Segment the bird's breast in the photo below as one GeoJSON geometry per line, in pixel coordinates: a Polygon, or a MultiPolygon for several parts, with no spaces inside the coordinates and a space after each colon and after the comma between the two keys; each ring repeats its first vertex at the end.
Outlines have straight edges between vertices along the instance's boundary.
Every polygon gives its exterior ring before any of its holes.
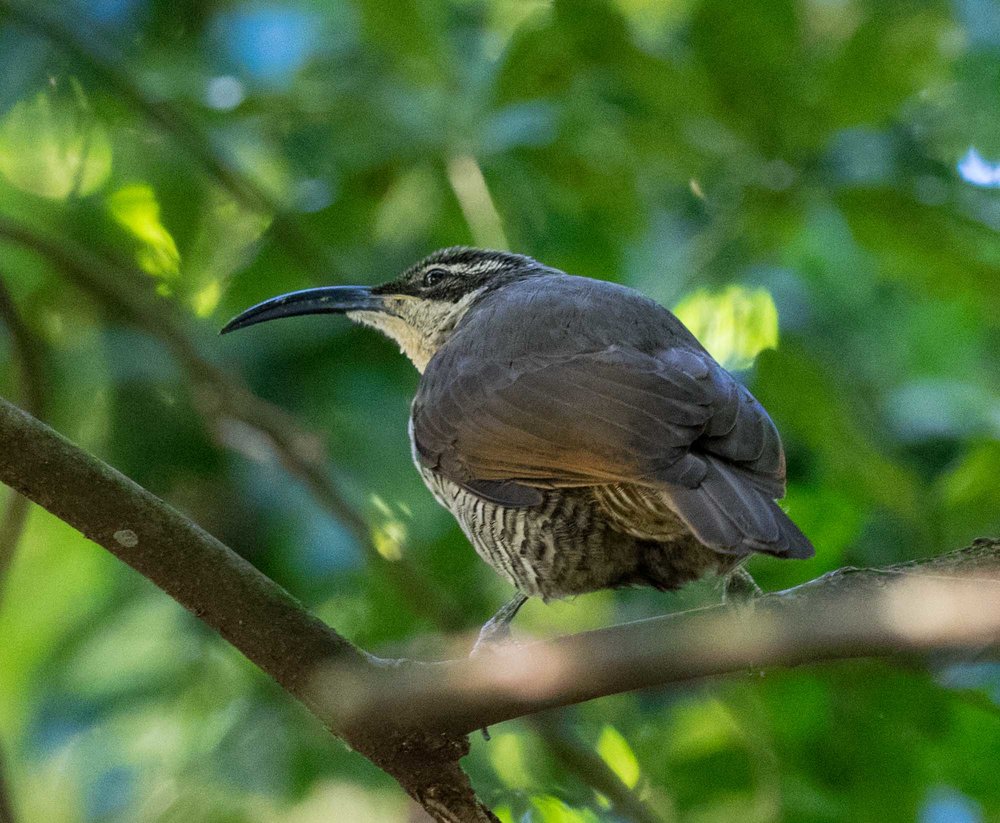
{"type": "Polygon", "coordinates": [[[639,560],[638,541],[633,537],[616,530],[595,504],[595,500],[589,489],[546,490],[539,505],[527,507],[504,506],[474,494],[425,464],[416,451],[411,422],[410,434],[414,463],[425,484],[438,502],[452,514],[479,556],[523,593],[548,599],[558,598],[630,583],[639,560]]]}

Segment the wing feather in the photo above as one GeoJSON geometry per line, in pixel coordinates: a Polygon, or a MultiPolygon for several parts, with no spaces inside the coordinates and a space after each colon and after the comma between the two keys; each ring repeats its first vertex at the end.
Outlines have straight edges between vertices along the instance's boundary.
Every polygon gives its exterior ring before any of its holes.
{"type": "Polygon", "coordinates": [[[772,421],[752,395],[706,353],[670,313],[633,293],[610,285],[561,276],[560,289],[576,290],[579,306],[557,326],[550,315],[562,305],[537,284],[471,311],[451,339],[428,363],[412,411],[415,451],[428,466],[481,495],[512,505],[527,505],[538,497],[522,487],[585,486],[628,484],[657,490],[664,502],[707,545],[727,553],[765,552],[804,557],[812,546],[773,501],[784,494],[785,462],[780,440],[772,421]],[[596,311],[606,312],[614,300],[624,301],[622,326],[610,327],[596,311]]]}

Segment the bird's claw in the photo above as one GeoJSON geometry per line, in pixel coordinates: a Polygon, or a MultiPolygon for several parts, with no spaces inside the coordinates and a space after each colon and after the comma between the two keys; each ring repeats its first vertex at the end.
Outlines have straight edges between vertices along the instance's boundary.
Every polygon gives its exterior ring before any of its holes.
{"type": "Polygon", "coordinates": [[[496,621],[490,620],[482,627],[470,653],[470,657],[480,656],[485,653],[497,651],[502,647],[514,644],[509,621],[496,621]]]}
{"type": "Polygon", "coordinates": [[[469,657],[477,656],[486,650],[495,650],[501,646],[512,643],[510,623],[528,598],[523,593],[518,593],[507,603],[489,620],[482,627],[469,657]]]}
{"type": "MultiPolygon", "coordinates": [[[[498,651],[501,647],[513,644],[509,620],[500,620],[490,619],[481,629],[477,639],[470,653],[470,657],[478,657],[498,651]]],[[[483,726],[480,731],[485,742],[491,739],[488,727],[483,726]]]]}
{"type": "Polygon", "coordinates": [[[741,567],[737,567],[726,576],[723,586],[723,595],[722,600],[725,605],[740,608],[752,608],[757,598],[761,596],[763,592],[749,573],[741,567]]]}

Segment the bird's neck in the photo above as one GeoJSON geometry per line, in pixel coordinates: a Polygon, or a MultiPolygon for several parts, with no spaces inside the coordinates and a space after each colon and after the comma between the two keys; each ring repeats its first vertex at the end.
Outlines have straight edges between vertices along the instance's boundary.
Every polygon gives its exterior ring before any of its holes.
{"type": "Polygon", "coordinates": [[[401,352],[408,357],[421,374],[428,363],[441,346],[445,344],[470,307],[481,294],[481,290],[469,293],[456,302],[414,299],[406,296],[401,296],[393,300],[389,312],[350,312],[348,318],[380,331],[399,345],[401,352]]]}

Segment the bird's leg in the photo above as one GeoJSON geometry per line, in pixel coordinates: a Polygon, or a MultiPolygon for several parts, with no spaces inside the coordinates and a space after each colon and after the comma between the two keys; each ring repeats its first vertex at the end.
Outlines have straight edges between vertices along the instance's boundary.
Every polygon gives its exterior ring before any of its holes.
{"type": "Polygon", "coordinates": [[[510,640],[510,624],[519,610],[529,598],[519,591],[512,599],[503,606],[482,626],[477,640],[470,655],[477,655],[490,646],[510,640]]]}
{"type": "MultiPolygon", "coordinates": [[[[514,597],[500,608],[482,627],[469,656],[476,656],[493,647],[510,639],[510,624],[520,609],[528,599],[527,595],[517,591],[514,597]]],[[[485,741],[490,741],[489,727],[484,727],[480,730],[485,741]]]]}
{"type": "Polygon", "coordinates": [[[738,565],[726,576],[723,586],[723,603],[729,605],[750,605],[755,599],[763,594],[762,590],[756,583],[751,575],[742,565],[738,565]]]}

